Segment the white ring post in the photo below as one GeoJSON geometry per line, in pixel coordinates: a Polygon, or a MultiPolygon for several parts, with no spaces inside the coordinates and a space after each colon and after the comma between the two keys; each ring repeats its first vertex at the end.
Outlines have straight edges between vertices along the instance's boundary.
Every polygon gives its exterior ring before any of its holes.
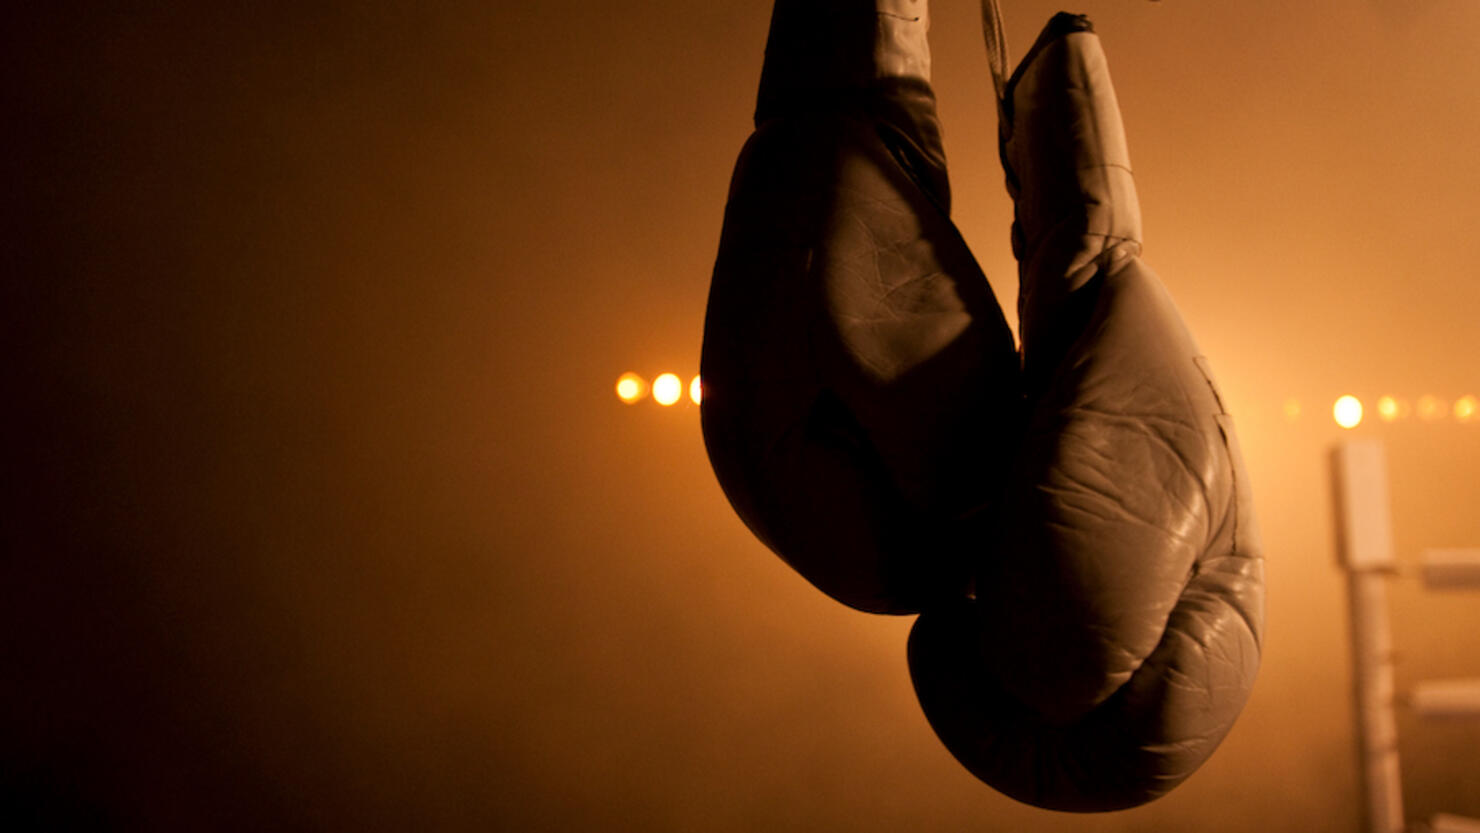
{"type": "Polygon", "coordinates": [[[1348,573],[1355,699],[1362,780],[1367,804],[1367,833],[1402,833],[1404,828],[1394,700],[1393,654],[1385,582],[1396,565],[1393,551],[1385,453],[1380,443],[1352,441],[1337,445],[1332,454],[1338,547],[1342,564],[1348,573]]]}

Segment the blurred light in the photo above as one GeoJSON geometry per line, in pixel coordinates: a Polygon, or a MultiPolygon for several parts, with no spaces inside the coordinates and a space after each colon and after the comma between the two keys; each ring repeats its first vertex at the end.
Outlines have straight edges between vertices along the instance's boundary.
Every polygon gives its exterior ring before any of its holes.
{"type": "Polygon", "coordinates": [[[1480,411],[1480,400],[1477,400],[1475,396],[1470,395],[1466,395],[1457,400],[1453,407],[1453,412],[1456,419],[1461,422],[1468,422],[1475,418],[1480,411]]]}
{"type": "Polygon", "coordinates": [[[1436,397],[1431,395],[1425,395],[1418,400],[1417,409],[1419,417],[1427,421],[1442,419],[1444,415],[1444,403],[1436,397]]]}
{"type": "Polygon", "coordinates": [[[652,394],[654,398],[660,405],[669,406],[673,405],[682,397],[683,385],[679,377],[672,373],[663,373],[654,380],[652,387],[652,394]]]}
{"type": "Polygon", "coordinates": [[[1334,402],[1333,415],[1337,424],[1344,428],[1350,429],[1361,423],[1363,415],[1363,405],[1356,397],[1349,395],[1344,395],[1334,402]]]}
{"type": "Polygon", "coordinates": [[[1406,408],[1404,404],[1392,396],[1382,396],[1377,403],[1377,409],[1379,417],[1386,422],[1392,422],[1402,417],[1406,408]]]}
{"type": "Polygon", "coordinates": [[[1300,402],[1294,399],[1289,399],[1284,404],[1283,409],[1286,419],[1292,421],[1298,420],[1302,413],[1302,408],[1300,402]]]}
{"type": "Polygon", "coordinates": [[[616,384],[616,392],[618,397],[627,404],[633,404],[645,396],[647,389],[645,381],[635,373],[628,372],[621,375],[616,384]]]}
{"type": "Polygon", "coordinates": [[[696,374],[691,381],[689,387],[689,395],[694,404],[700,404],[702,398],[701,377],[696,374]]]}

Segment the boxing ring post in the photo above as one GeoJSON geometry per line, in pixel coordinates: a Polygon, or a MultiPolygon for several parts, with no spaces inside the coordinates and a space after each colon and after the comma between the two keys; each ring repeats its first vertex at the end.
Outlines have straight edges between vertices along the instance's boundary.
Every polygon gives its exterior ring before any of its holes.
{"type": "Polygon", "coordinates": [[[1352,441],[1339,444],[1331,454],[1339,557],[1348,577],[1354,689],[1362,785],[1366,802],[1366,830],[1370,833],[1402,833],[1404,826],[1394,701],[1393,647],[1387,605],[1387,578],[1396,568],[1392,537],[1385,452],[1380,442],[1352,441]]]}

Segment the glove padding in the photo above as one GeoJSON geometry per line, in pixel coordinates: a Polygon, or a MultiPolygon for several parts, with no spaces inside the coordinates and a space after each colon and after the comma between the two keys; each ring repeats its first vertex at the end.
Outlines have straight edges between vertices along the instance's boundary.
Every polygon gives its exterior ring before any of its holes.
{"type": "Polygon", "coordinates": [[[1032,418],[1018,471],[1024,487],[1010,493],[1000,509],[981,519],[981,539],[999,543],[981,562],[974,599],[922,614],[909,637],[909,663],[917,694],[931,726],[956,758],[986,783],[1023,802],[1063,811],[1102,811],[1131,807],[1163,795],[1191,774],[1216,748],[1247,701],[1259,661],[1263,599],[1262,566],[1248,488],[1232,428],[1168,298],[1150,271],[1134,258],[1113,275],[1093,279],[1081,292],[1097,295],[1088,333],[1072,349],[1032,418]],[[1122,372],[1129,356],[1142,374],[1122,372]]]}

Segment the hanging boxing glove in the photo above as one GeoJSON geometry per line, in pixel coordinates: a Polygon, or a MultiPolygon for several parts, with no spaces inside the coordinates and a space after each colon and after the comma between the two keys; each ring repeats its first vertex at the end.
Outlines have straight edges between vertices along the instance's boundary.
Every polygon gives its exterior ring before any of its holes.
{"type": "Polygon", "coordinates": [[[1002,156],[1016,208],[1012,242],[1020,265],[1020,314],[1029,416],[1002,502],[982,508],[972,540],[982,541],[974,600],[926,613],[916,622],[909,643],[910,668],[925,715],[949,750],[983,781],[1024,802],[1060,810],[1095,811],[1135,806],[1172,790],[1211,754],[1243,708],[1258,666],[1263,607],[1262,563],[1247,482],[1231,424],[1204,361],[1168,294],[1140,257],[1140,216],[1119,114],[1101,46],[1085,17],[1055,16],[1002,91],[1002,156]]]}
{"type": "Polygon", "coordinates": [[[988,284],[947,214],[950,197],[934,97],[930,87],[926,0],[777,0],[768,41],[753,133],[736,164],[709,298],[701,364],[705,387],[701,416],[706,445],[716,476],[737,513],[757,536],[816,586],[842,602],[867,611],[905,613],[964,593],[969,579],[962,548],[952,543],[959,515],[986,500],[995,485],[991,475],[1005,471],[1020,404],[1014,340],[988,284]]]}

